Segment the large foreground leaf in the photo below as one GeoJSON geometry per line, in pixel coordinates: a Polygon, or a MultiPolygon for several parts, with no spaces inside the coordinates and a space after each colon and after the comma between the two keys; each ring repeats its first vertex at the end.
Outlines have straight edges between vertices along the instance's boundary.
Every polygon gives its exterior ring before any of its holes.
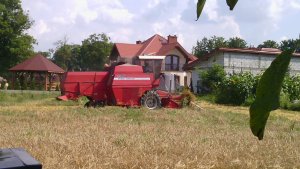
{"type": "Polygon", "coordinates": [[[239,0],[226,0],[227,5],[230,7],[230,10],[233,10],[238,1],[239,0]]]}
{"type": "Polygon", "coordinates": [[[258,137],[259,141],[263,139],[265,127],[267,120],[271,111],[276,110],[279,106],[280,93],[284,77],[288,69],[288,66],[290,62],[292,54],[294,50],[289,49],[283,52],[279,55],[277,57],[271,64],[269,68],[265,71],[258,85],[256,93],[256,98],[254,102],[250,108],[250,127],[254,135],[258,137]]]}
{"type": "MultiPolygon", "coordinates": [[[[198,20],[203,10],[204,6],[206,2],[206,0],[198,0],[197,5],[197,17],[196,21],[198,20]]],[[[226,0],[227,5],[230,7],[230,10],[233,10],[238,1],[239,0],[226,0]]]]}
{"type": "Polygon", "coordinates": [[[206,1],[207,0],[198,0],[197,7],[197,20],[198,20],[201,14],[206,1]]]}

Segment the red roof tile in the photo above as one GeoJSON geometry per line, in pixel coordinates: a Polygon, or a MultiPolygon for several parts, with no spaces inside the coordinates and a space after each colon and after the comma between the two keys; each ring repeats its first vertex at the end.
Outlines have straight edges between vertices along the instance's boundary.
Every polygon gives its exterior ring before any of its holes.
{"type": "Polygon", "coordinates": [[[64,73],[64,70],[49,60],[45,58],[45,57],[39,54],[35,56],[26,60],[23,62],[9,69],[11,71],[30,71],[45,72],[62,73],[64,73]]]}
{"type": "Polygon", "coordinates": [[[116,43],[115,46],[120,56],[120,57],[129,58],[142,55],[165,55],[170,51],[174,49],[178,49],[183,55],[191,61],[196,60],[197,58],[186,51],[178,42],[176,43],[168,43],[168,40],[161,36],[157,34],[155,34],[155,35],[151,37],[143,42],[139,44],[134,44],[116,43]]]}
{"type": "Polygon", "coordinates": [[[137,55],[139,51],[143,46],[142,44],[128,44],[120,43],[116,43],[115,45],[121,57],[130,58],[136,56],[137,56],[137,55]]]}

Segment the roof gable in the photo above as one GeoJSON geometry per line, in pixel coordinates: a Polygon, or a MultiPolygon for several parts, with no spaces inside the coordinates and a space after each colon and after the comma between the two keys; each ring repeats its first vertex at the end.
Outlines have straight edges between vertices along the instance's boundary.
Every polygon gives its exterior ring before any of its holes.
{"type": "Polygon", "coordinates": [[[130,44],[120,43],[116,43],[115,45],[115,49],[116,48],[118,52],[121,57],[127,57],[125,58],[137,56],[138,52],[143,46],[142,44],[130,44]]]}

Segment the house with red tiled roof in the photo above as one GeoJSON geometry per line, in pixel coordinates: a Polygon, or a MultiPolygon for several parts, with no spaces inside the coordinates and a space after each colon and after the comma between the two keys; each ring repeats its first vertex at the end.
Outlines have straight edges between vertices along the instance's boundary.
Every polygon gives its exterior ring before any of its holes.
{"type": "Polygon", "coordinates": [[[150,71],[154,72],[157,75],[159,71],[169,75],[174,75],[174,79],[182,86],[189,86],[191,79],[191,71],[186,71],[182,68],[189,63],[196,60],[197,58],[191,54],[187,52],[177,40],[177,36],[172,36],[170,35],[166,38],[165,38],[157,34],[144,41],[138,41],[134,44],[122,43],[115,43],[109,58],[111,63],[115,62],[119,63],[120,62],[144,66],[145,68],[150,67],[150,71]]]}
{"type": "MultiPolygon", "coordinates": [[[[230,74],[244,72],[249,72],[253,74],[257,74],[261,73],[270,66],[271,62],[275,59],[277,55],[281,53],[281,50],[272,48],[218,48],[211,52],[192,62],[191,62],[183,67],[187,70],[192,70],[192,82],[193,90],[196,92],[201,90],[201,80],[199,77],[199,73],[196,69],[206,70],[210,68],[215,64],[221,65],[224,69],[226,73],[230,74]]],[[[291,60],[290,67],[290,73],[294,75],[296,74],[300,74],[300,53],[294,53],[291,60]]]]}

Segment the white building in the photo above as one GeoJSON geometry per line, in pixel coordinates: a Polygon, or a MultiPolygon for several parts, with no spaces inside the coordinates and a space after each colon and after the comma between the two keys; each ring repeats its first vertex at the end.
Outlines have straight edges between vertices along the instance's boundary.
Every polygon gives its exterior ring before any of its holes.
{"type": "MultiPolygon", "coordinates": [[[[186,66],[186,69],[192,70],[192,80],[193,84],[192,85],[195,92],[199,91],[199,87],[201,80],[196,69],[204,70],[211,68],[215,64],[221,65],[228,74],[234,73],[245,72],[250,72],[254,74],[258,74],[262,72],[269,67],[271,63],[281,51],[277,49],[269,48],[247,48],[243,49],[227,48],[219,48],[206,55],[201,59],[196,60],[186,66]]],[[[300,53],[295,53],[291,59],[290,68],[290,74],[300,74],[300,53]]]]}

